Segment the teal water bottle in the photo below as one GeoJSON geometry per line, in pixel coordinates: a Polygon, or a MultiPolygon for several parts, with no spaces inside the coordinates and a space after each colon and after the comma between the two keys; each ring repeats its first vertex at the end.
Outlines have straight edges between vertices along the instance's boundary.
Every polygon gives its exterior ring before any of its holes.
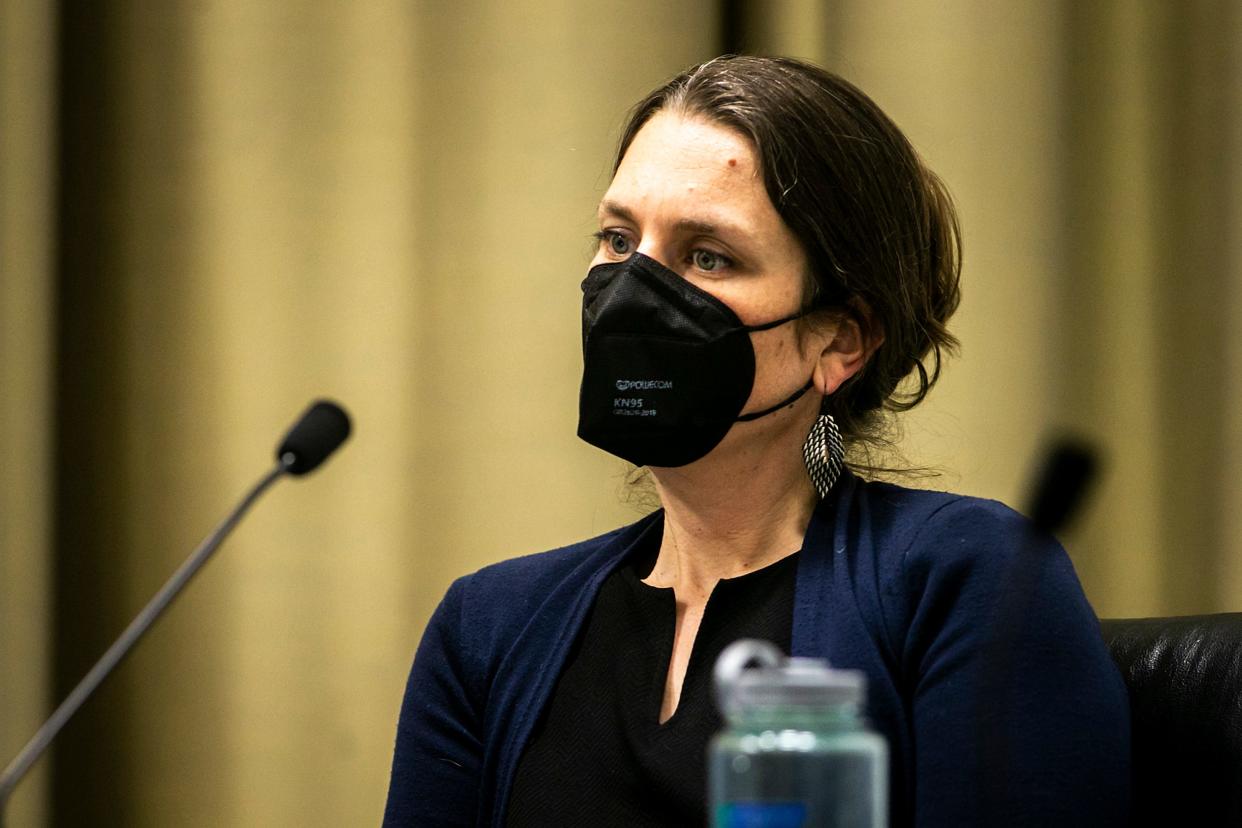
{"type": "Polygon", "coordinates": [[[865,678],[861,671],[832,669],[822,659],[786,658],[775,646],[765,641],[741,640],[727,647],[716,662],[715,679],[718,701],[727,725],[713,739],[709,748],[709,794],[712,825],[718,828],[882,828],[887,825],[887,746],[882,736],[868,729],[862,717],[865,700],[865,678]]]}

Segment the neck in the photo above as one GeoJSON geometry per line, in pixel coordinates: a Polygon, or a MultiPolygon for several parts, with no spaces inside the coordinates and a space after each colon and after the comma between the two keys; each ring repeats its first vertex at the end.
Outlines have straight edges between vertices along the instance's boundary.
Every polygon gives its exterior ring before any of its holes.
{"type": "Polygon", "coordinates": [[[818,500],[803,464],[801,445],[807,430],[795,425],[778,441],[759,448],[721,446],[709,456],[685,467],[652,469],[665,513],[661,550],[647,582],[656,586],[673,587],[681,603],[704,603],[718,581],[760,569],[800,549],[807,525],[818,500]]]}

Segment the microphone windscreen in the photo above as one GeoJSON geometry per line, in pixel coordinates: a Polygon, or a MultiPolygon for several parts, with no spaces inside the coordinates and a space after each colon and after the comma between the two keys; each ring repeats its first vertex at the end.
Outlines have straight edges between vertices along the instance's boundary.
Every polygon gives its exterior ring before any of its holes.
{"type": "Polygon", "coordinates": [[[303,475],[315,469],[349,437],[351,430],[350,418],[340,406],[328,400],[320,400],[313,403],[285,436],[277,449],[276,456],[285,466],[288,472],[294,475],[303,475]]]}
{"type": "Polygon", "coordinates": [[[1097,465],[1096,454],[1090,446],[1082,442],[1071,440],[1064,440],[1055,445],[1046,457],[1043,469],[1031,497],[1029,517],[1040,528],[1053,534],[1068,523],[1083,500],[1095,473],[1097,465]]]}

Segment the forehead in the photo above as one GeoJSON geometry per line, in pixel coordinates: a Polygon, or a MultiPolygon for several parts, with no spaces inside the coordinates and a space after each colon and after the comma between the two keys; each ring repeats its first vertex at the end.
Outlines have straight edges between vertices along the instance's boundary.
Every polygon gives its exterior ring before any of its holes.
{"type": "Polygon", "coordinates": [[[665,208],[702,214],[705,219],[715,212],[723,212],[738,218],[770,221],[779,219],[764,187],[754,148],[749,139],[739,133],[698,116],[659,111],[638,132],[625,152],[604,201],[623,204],[629,210],[659,211],[665,208]]]}

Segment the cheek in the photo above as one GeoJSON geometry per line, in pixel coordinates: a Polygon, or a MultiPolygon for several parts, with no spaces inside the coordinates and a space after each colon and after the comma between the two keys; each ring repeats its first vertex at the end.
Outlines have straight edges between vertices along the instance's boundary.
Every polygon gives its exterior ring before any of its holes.
{"type": "Polygon", "coordinates": [[[803,373],[806,360],[798,339],[793,333],[777,329],[768,333],[766,340],[752,339],[756,357],[756,384],[768,384],[782,387],[787,384],[789,376],[803,373]]]}

